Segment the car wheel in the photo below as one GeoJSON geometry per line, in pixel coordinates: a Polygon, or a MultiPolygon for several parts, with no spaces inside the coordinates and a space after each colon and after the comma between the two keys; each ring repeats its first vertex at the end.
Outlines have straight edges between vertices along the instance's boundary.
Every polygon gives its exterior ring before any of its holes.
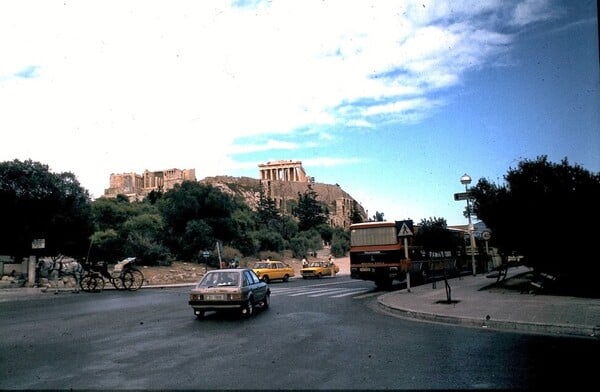
{"type": "Polygon", "coordinates": [[[270,306],[270,293],[267,293],[263,301],[263,309],[267,310],[270,306]]]}
{"type": "Polygon", "coordinates": [[[318,279],[322,278],[322,274],[320,273],[318,273],[317,278],[320,278],[318,279]]]}
{"type": "Polygon", "coordinates": [[[287,282],[289,279],[289,275],[285,274],[287,275],[284,275],[283,280],[283,282],[287,282]]]}
{"type": "Polygon", "coordinates": [[[243,307],[242,310],[242,315],[246,317],[251,317],[254,311],[254,306],[252,298],[250,298],[243,307]]]}
{"type": "Polygon", "coordinates": [[[270,280],[268,275],[263,275],[264,276],[260,279],[264,282],[267,283],[269,283],[270,280]]]}

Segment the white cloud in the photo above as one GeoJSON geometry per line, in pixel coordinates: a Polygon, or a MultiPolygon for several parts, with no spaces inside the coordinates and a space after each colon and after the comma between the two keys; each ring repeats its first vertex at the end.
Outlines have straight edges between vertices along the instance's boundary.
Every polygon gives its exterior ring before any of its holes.
{"type": "Polygon", "coordinates": [[[513,21],[514,24],[521,26],[555,17],[557,11],[550,8],[548,0],[526,0],[521,3],[517,4],[514,10],[513,21]]]}
{"type": "MultiPolygon", "coordinates": [[[[332,142],[339,126],[375,127],[382,114],[401,122],[417,122],[444,102],[431,94],[459,84],[467,71],[492,61],[511,41],[511,36],[495,30],[489,14],[498,11],[497,19],[504,15],[504,1],[445,2],[339,1],[257,2],[255,6],[231,8],[228,1],[12,1],[0,2],[0,112],[0,128],[11,137],[0,146],[0,160],[33,158],[64,170],[73,170],[98,195],[107,185],[108,173],[169,167],[196,167],[200,175],[220,174],[241,165],[234,160],[234,154],[271,150],[292,150],[316,144],[318,140],[279,140],[275,135],[291,137],[298,130],[315,129],[315,137],[332,142]],[[260,135],[268,140],[265,144],[239,142],[260,135]]],[[[520,25],[548,17],[544,1],[527,1],[514,7],[514,20],[520,25]]],[[[330,159],[329,164],[353,163],[330,159]]],[[[311,135],[303,131],[298,136],[311,135]]]]}

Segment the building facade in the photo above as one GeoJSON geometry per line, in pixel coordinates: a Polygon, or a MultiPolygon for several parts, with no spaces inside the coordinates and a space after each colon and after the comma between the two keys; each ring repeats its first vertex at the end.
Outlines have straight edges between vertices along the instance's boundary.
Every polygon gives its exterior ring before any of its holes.
{"type": "Polygon", "coordinates": [[[129,173],[111,174],[110,179],[109,188],[105,190],[104,197],[113,198],[120,194],[127,196],[130,201],[143,200],[150,192],[155,191],[163,192],[173,188],[176,184],[180,184],[184,181],[196,181],[195,169],[178,169],[174,168],[160,171],[153,171],[145,170],[142,174],[134,173],[129,173]]]}

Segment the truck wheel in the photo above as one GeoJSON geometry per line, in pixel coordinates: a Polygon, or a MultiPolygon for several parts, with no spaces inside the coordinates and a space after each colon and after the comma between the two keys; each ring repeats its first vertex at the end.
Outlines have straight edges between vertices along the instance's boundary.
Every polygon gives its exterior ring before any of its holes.
{"type": "Polygon", "coordinates": [[[380,279],[376,281],[375,280],[375,284],[379,290],[389,290],[392,286],[392,279],[386,278],[382,279],[380,279]]]}

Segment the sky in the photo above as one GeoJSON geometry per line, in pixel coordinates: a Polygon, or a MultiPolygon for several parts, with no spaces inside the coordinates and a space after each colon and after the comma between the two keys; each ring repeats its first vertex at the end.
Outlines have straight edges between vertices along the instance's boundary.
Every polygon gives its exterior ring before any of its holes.
{"type": "Polygon", "coordinates": [[[386,220],[444,218],[449,225],[466,224],[465,201],[454,201],[454,193],[466,191],[459,178],[466,173],[474,186],[481,177],[502,186],[505,174],[523,160],[546,155],[551,162],[569,161],[595,173],[600,172],[600,79],[597,2],[589,0],[359,1],[306,0],[298,1],[141,1],[1,0],[0,9],[0,162],[29,159],[48,165],[52,173],[72,172],[93,198],[100,197],[109,186],[109,174],[177,169],[195,169],[197,178],[219,175],[259,177],[258,164],[279,160],[301,161],[308,175],[320,183],[338,184],[373,216],[380,211],[386,220]]]}

